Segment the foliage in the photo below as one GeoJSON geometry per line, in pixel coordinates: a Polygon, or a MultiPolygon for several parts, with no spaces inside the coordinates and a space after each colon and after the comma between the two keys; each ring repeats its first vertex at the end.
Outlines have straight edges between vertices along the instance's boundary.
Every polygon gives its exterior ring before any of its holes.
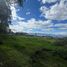
{"type": "Polygon", "coordinates": [[[9,32],[9,23],[11,23],[11,13],[10,6],[13,2],[16,3],[16,1],[18,1],[17,2],[21,7],[23,3],[23,0],[6,0],[0,0],[0,34],[6,33],[9,32]]]}
{"type": "Polygon", "coordinates": [[[56,39],[44,37],[40,37],[28,36],[21,36],[17,35],[19,36],[13,35],[10,36],[10,34],[7,39],[4,35],[4,39],[2,44],[0,44],[0,67],[67,67],[67,48],[64,46],[56,46],[52,44],[55,44],[56,39]]]}
{"type": "Polygon", "coordinates": [[[1,0],[0,3],[0,35],[2,33],[6,33],[8,30],[8,25],[10,21],[9,21],[11,13],[10,9],[9,9],[4,0],[1,0]]]}

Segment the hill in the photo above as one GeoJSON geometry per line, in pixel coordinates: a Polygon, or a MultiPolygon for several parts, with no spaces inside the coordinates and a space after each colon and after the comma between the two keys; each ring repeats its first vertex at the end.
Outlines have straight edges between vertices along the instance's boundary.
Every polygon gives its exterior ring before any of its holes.
{"type": "Polygon", "coordinates": [[[26,36],[22,36],[18,35],[19,36],[15,35],[8,35],[6,36],[1,36],[0,39],[0,67],[67,67],[67,38],[57,38],[43,37],[26,36]]]}

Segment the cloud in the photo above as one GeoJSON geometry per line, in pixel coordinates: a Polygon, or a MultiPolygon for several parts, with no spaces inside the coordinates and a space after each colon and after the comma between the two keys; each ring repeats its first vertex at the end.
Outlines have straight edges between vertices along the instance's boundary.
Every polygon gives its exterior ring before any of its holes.
{"type": "Polygon", "coordinates": [[[36,33],[34,32],[38,33],[43,33],[44,36],[44,34],[48,34],[61,35],[66,36],[67,34],[67,23],[64,24],[64,23],[53,24],[52,21],[49,20],[45,21],[39,20],[37,21],[36,19],[32,18],[29,20],[25,21],[21,21],[17,22],[16,26],[15,24],[13,25],[9,25],[10,29],[14,32],[21,32],[32,33],[36,33]],[[35,30],[36,31],[34,31],[34,30],[35,30]],[[54,33],[54,31],[55,31],[55,32],[54,33]]]}
{"type": "MultiPolygon", "coordinates": [[[[42,6],[40,9],[42,13],[42,16],[50,20],[67,20],[67,1],[65,0],[60,0],[60,3],[56,3],[56,4],[50,7],[50,9],[46,8],[46,6],[42,6]]],[[[49,0],[47,0],[47,1],[48,1],[49,0]]],[[[51,1],[52,0],[50,0],[50,1],[51,1]]]]}
{"type": "Polygon", "coordinates": [[[44,14],[50,9],[44,6],[41,7],[40,8],[41,13],[42,11],[42,15],[46,15],[44,14]]]}
{"type": "Polygon", "coordinates": [[[56,24],[53,26],[59,30],[67,30],[67,23],[57,23],[59,24],[56,24]]]}
{"type": "MultiPolygon", "coordinates": [[[[60,0],[60,3],[57,3],[51,6],[49,7],[51,8],[47,8],[45,5],[41,6],[40,11],[43,13],[40,15],[44,17],[49,20],[37,20],[34,18],[28,19],[30,20],[25,20],[25,18],[19,17],[16,12],[20,10],[19,9],[15,9],[17,8],[13,5],[11,6],[12,14],[12,22],[16,22],[16,26],[15,24],[11,25],[9,25],[10,29],[14,32],[20,32],[35,33],[35,32],[39,33],[39,32],[44,34],[48,34],[52,33],[50,34],[62,35],[66,35],[67,31],[66,32],[67,28],[67,24],[65,23],[66,24],[62,23],[55,24],[51,21],[54,20],[67,20],[67,2],[66,4],[65,0],[60,0]],[[57,32],[54,32],[55,31],[57,32]]],[[[47,1],[49,3],[56,2],[56,0],[40,0],[45,4],[47,1]]],[[[30,13],[29,10],[26,14],[27,15],[31,14],[30,13]]]]}
{"type": "Polygon", "coordinates": [[[67,31],[67,23],[64,24],[64,23],[53,24],[51,20],[44,21],[42,20],[36,20],[35,18],[31,18],[30,20],[25,21],[21,21],[17,22],[19,21],[15,22],[18,24],[14,25],[16,24],[10,25],[9,24],[10,29],[14,32],[23,32],[32,33],[30,32],[34,33],[35,31],[32,30],[36,30],[36,32],[41,32],[39,33],[43,32],[45,35],[46,31],[48,33],[55,30],[57,31],[61,31],[65,32],[66,29],[67,31]]]}
{"type": "Polygon", "coordinates": [[[51,33],[53,34],[60,37],[61,36],[65,36],[66,38],[67,34],[67,31],[63,31],[59,32],[51,33]]]}
{"type": "Polygon", "coordinates": [[[56,2],[58,0],[40,0],[38,1],[42,1],[43,4],[48,3],[56,2]]]}
{"type": "Polygon", "coordinates": [[[26,15],[30,15],[31,13],[30,12],[26,12],[26,15]]]}
{"type": "Polygon", "coordinates": [[[12,18],[14,20],[16,20],[16,15],[17,17],[16,10],[14,4],[13,4],[10,6],[12,18]]]}
{"type": "Polygon", "coordinates": [[[36,30],[38,31],[40,29],[42,31],[46,31],[44,30],[49,31],[50,31],[51,26],[53,26],[53,25],[50,20],[46,21],[39,20],[37,21],[36,19],[32,18],[30,20],[26,21],[20,21],[16,23],[18,24],[14,25],[9,25],[10,29],[14,32],[20,32],[27,31],[25,32],[30,31],[31,31],[35,29],[36,30]]]}
{"type": "Polygon", "coordinates": [[[16,21],[14,20],[20,21],[21,20],[25,20],[25,18],[19,17],[16,12],[19,10],[19,6],[16,10],[16,8],[18,5],[11,4],[10,9],[11,9],[12,21],[16,21]]]}
{"type": "Polygon", "coordinates": [[[18,16],[16,16],[18,21],[22,21],[26,19],[18,16]]]}
{"type": "Polygon", "coordinates": [[[23,32],[23,27],[18,25],[9,25],[9,27],[11,30],[12,31],[15,33],[18,32],[23,32]]]}

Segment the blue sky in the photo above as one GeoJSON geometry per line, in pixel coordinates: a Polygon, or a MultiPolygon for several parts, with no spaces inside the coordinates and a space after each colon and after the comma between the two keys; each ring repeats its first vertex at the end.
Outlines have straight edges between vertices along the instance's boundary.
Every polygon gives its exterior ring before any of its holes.
{"type": "Polygon", "coordinates": [[[11,28],[13,32],[20,32],[35,33],[50,34],[60,35],[67,36],[67,0],[25,0],[24,5],[23,3],[23,7],[18,6],[20,5],[16,5],[12,4],[11,6],[12,14],[12,25],[10,25],[10,29],[11,28]]]}

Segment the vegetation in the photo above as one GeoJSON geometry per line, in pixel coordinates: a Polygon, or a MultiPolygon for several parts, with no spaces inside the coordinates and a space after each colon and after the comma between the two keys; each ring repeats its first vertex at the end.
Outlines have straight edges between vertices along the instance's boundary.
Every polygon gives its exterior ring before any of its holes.
{"type": "Polygon", "coordinates": [[[9,25],[10,22],[11,24],[11,11],[9,5],[9,4],[14,3],[18,3],[21,7],[22,5],[24,0],[0,0],[0,67],[67,67],[67,38],[60,38],[44,37],[28,36],[27,34],[25,35],[24,36],[25,32],[24,34],[23,32],[23,36],[19,35],[20,34],[13,35],[11,34],[7,34],[8,33],[9,25]],[[6,33],[7,35],[5,35],[6,33]]]}
{"type": "Polygon", "coordinates": [[[57,38],[55,39],[56,38],[42,37],[28,36],[24,35],[26,36],[21,36],[17,35],[19,36],[13,35],[9,35],[6,39],[5,35],[3,38],[5,39],[3,41],[1,37],[2,42],[1,40],[0,45],[0,67],[67,67],[67,46],[66,48],[67,44],[62,45],[64,46],[59,45],[61,41],[62,40],[65,42],[66,38],[63,39],[59,39],[59,42],[57,38]],[[57,43],[58,41],[59,43],[57,43]]]}
{"type": "Polygon", "coordinates": [[[9,25],[11,22],[11,13],[10,6],[13,2],[13,4],[16,3],[18,3],[21,7],[23,3],[23,0],[0,0],[0,34],[8,33],[9,31],[9,25]]]}

